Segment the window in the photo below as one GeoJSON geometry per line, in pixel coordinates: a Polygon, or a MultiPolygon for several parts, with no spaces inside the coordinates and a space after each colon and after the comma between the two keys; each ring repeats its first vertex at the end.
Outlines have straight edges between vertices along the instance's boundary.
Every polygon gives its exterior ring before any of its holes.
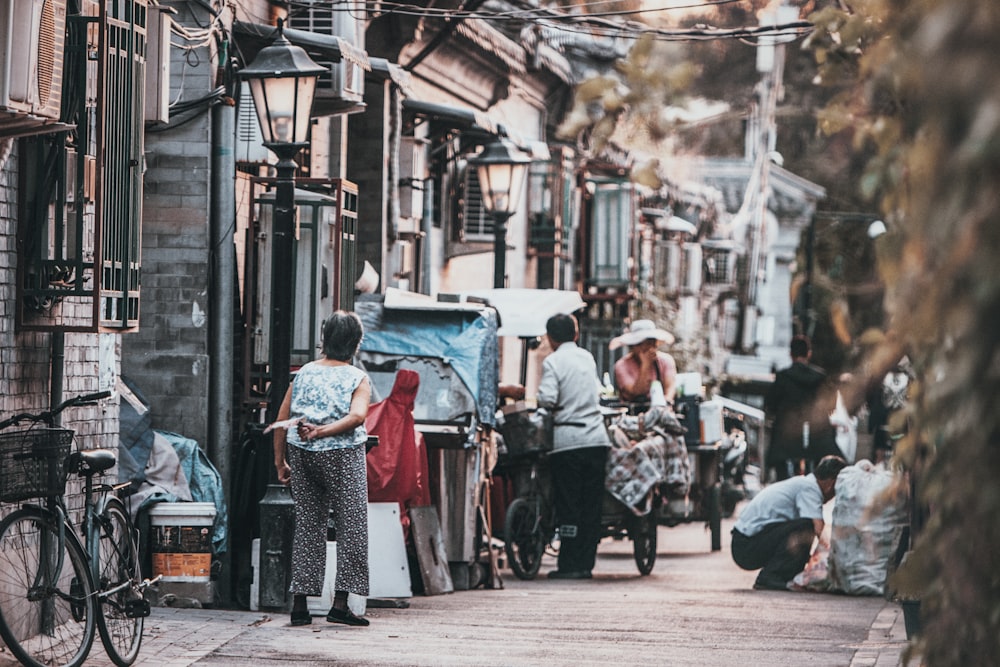
{"type": "Polygon", "coordinates": [[[67,17],[67,31],[62,121],[74,129],[21,140],[21,184],[18,238],[19,245],[17,326],[22,330],[113,331],[133,330],[138,327],[144,97],[147,5],[144,0],[108,3],[102,23],[95,3],[84,1],[81,12],[67,17]],[[96,98],[100,89],[106,98],[96,98]]]}
{"type": "Polygon", "coordinates": [[[634,213],[633,188],[627,183],[590,181],[587,186],[592,186],[590,243],[589,248],[589,284],[599,287],[626,286],[630,280],[630,244],[634,213]]]}
{"type": "Polygon", "coordinates": [[[488,214],[483,204],[482,195],[477,169],[467,164],[462,168],[462,190],[460,200],[460,221],[462,240],[469,242],[494,242],[494,218],[488,214]]]}

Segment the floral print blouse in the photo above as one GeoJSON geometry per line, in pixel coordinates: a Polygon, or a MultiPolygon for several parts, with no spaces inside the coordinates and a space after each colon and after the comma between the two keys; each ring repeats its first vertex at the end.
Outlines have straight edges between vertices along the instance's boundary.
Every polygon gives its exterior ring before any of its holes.
{"type": "MultiPolygon", "coordinates": [[[[367,376],[362,370],[350,365],[327,366],[316,362],[310,362],[301,367],[293,380],[290,413],[290,418],[301,418],[313,424],[327,424],[335,422],[348,414],[353,393],[367,376]]],[[[365,444],[367,437],[366,427],[362,424],[351,431],[328,437],[304,441],[300,439],[295,428],[288,428],[287,442],[306,451],[321,451],[345,448],[365,444]]]]}

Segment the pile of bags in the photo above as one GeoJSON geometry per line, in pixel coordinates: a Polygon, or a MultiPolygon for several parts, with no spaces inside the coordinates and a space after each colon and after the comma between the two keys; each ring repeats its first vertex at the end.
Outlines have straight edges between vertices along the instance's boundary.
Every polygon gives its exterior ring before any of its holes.
{"type": "Polygon", "coordinates": [[[906,487],[902,482],[901,473],[888,470],[884,465],[875,465],[867,460],[862,460],[841,470],[836,483],[836,493],[832,514],[829,551],[821,547],[817,549],[803,573],[797,576],[793,583],[811,590],[840,592],[852,595],[880,595],[884,593],[889,563],[908,520],[906,487]]]}
{"type": "Polygon", "coordinates": [[[608,459],[605,486],[614,497],[640,515],[647,513],[650,508],[651,490],[658,484],[667,497],[685,497],[689,491],[691,478],[690,465],[683,437],[684,429],[671,411],[667,407],[654,406],[641,415],[621,417],[608,428],[612,439],[612,448],[608,459]]]}

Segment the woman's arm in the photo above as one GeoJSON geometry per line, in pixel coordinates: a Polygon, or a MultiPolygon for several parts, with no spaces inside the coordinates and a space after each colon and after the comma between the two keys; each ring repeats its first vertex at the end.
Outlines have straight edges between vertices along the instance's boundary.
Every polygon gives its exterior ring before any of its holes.
{"type": "Polygon", "coordinates": [[[353,392],[348,413],[343,417],[333,422],[320,425],[304,422],[298,426],[299,437],[306,441],[318,438],[329,437],[355,429],[364,423],[368,413],[371,394],[369,379],[365,376],[353,392]]]}
{"type": "Polygon", "coordinates": [[[660,372],[665,398],[669,405],[673,404],[676,396],[677,374],[676,362],[671,355],[664,353],[658,358],[662,358],[664,363],[660,364],[660,372]]]}
{"type": "MultiPolygon", "coordinates": [[[[286,485],[290,483],[291,473],[286,457],[287,447],[286,437],[287,433],[285,428],[276,428],[273,432],[274,463],[276,470],[279,483],[286,485]]],[[[292,387],[290,384],[278,412],[278,421],[287,420],[290,415],[290,407],[292,392],[292,387]]]]}

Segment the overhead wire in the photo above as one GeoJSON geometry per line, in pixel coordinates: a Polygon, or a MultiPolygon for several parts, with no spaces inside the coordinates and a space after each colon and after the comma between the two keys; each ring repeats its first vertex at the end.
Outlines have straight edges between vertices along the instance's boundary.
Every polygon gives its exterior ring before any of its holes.
{"type": "MultiPolygon", "coordinates": [[[[706,41],[722,39],[752,40],[761,38],[796,37],[809,34],[814,27],[807,20],[776,25],[718,28],[702,24],[691,28],[663,28],[633,21],[614,21],[609,18],[638,14],[731,4],[743,0],[717,0],[700,4],[690,4],[667,7],[601,12],[574,13],[548,8],[535,7],[500,11],[478,8],[471,10],[425,7],[399,2],[367,2],[359,0],[335,0],[331,2],[307,2],[300,0],[290,0],[291,14],[313,9],[367,16],[370,8],[377,15],[400,15],[421,18],[437,18],[451,21],[477,19],[493,22],[537,22],[551,29],[592,36],[634,39],[645,34],[662,41],[706,41]]],[[[604,5],[603,1],[583,5],[604,5]]]]}

